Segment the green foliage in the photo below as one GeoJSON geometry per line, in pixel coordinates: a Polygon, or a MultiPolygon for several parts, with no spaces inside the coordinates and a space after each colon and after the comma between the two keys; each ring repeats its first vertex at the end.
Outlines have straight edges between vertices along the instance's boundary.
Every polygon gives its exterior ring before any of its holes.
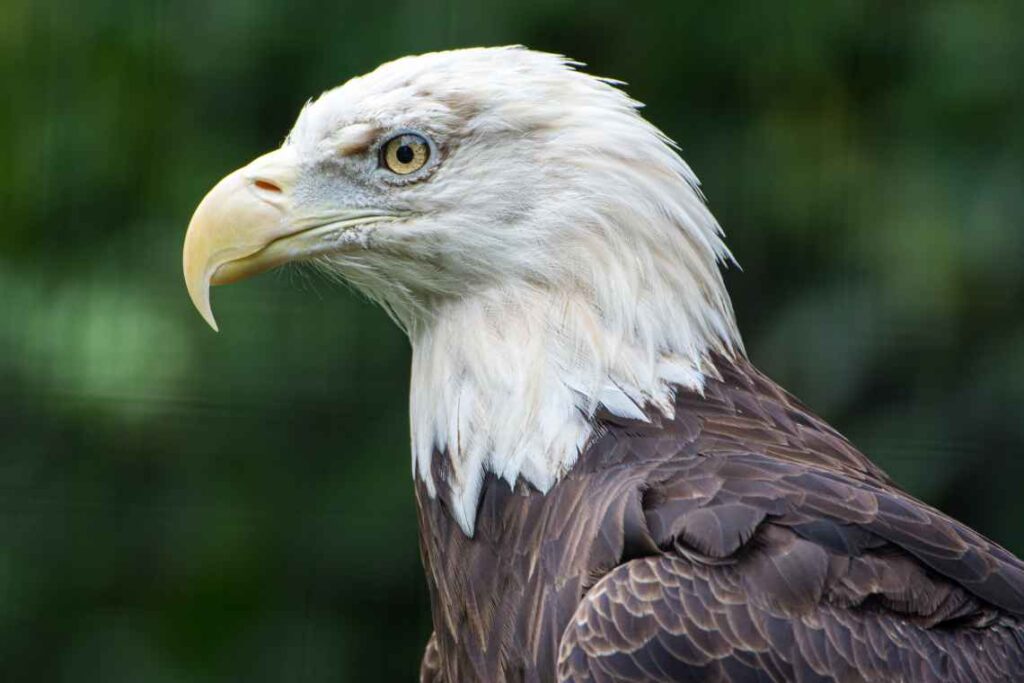
{"type": "Polygon", "coordinates": [[[342,289],[295,268],[214,293],[222,334],[212,334],[190,307],[180,276],[180,243],[193,207],[216,178],[279,143],[305,99],[394,56],[474,44],[521,43],[586,60],[592,72],[624,79],[654,122],[677,140],[700,177],[744,270],[728,277],[752,359],[843,430],[913,492],[1024,553],[1021,447],[1024,442],[1024,190],[1024,101],[1020,2],[679,3],[666,0],[531,3],[499,6],[473,2],[179,1],[62,3],[6,0],[0,25],[0,80],[4,85],[0,179],[0,676],[4,680],[137,682],[410,680],[429,631],[428,602],[419,566],[407,444],[408,345],[384,314],[342,289]]]}

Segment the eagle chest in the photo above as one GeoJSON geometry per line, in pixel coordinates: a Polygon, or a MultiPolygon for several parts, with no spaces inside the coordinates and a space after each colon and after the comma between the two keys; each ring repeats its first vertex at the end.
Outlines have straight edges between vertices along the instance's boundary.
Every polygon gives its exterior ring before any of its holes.
{"type": "Polygon", "coordinates": [[[552,681],[560,639],[586,590],[608,571],[630,557],[652,550],[646,535],[641,504],[642,475],[632,468],[612,468],[565,478],[544,496],[535,490],[515,491],[491,475],[485,480],[474,537],[466,537],[445,508],[444,495],[431,499],[422,484],[416,485],[421,527],[421,550],[430,590],[436,642],[446,680],[471,681],[552,681]]]}

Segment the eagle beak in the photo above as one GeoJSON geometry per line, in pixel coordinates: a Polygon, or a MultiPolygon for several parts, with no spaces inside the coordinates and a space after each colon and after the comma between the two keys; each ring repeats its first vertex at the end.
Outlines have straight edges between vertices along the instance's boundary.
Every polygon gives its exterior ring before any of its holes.
{"type": "Polygon", "coordinates": [[[292,194],[298,171],[295,155],[289,148],[282,148],[258,158],[246,166],[231,173],[217,183],[202,200],[192,216],[185,238],[183,252],[183,269],[186,285],[193,304],[213,330],[218,330],[210,304],[210,285],[229,283],[271,268],[283,261],[256,257],[275,241],[296,231],[290,218],[292,194]]]}
{"type": "Polygon", "coordinates": [[[182,262],[185,282],[194,306],[212,328],[218,330],[210,303],[210,286],[232,283],[289,262],[327,253],[338,248],[338,234],[351,226],[389,216],[384,212],[348,208],[296,206],[295,189],[302,171],[298,157],[291,147],[282,147],[229,174],[214,186],[199,204],[192,217],[185,237],[182,262]]]}

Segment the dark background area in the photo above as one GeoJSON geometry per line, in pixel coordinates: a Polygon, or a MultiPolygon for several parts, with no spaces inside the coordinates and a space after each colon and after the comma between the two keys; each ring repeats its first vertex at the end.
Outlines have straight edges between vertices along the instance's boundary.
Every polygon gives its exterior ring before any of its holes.
{"type": "Polygon", "coordinates": [[[428,600],[419,565],[408,448],[408,345],[382,312],[347,291],[293,267],[214,294],[222,334],[214,335],[191,308],[180,275],[180,244],[194,205],[220,176],[280,143],[305,99],[400,55],[450,47],[518,43],[583,59],[593,73],[624,79],[650,119],[681,143],[743,268],[727,275],[750,355],[757,364],[839,428],[916,495],[967,522],[1019,554],[1024,552],[1024,86],[1024,4],[1017,2],[825,2],[717,3],[568,1],[497,5],[469,2],[218,1],[64,2],[6,0],[0,7],[0,269],[0,681],[130,682],[413,680],[429,629],[428,600]]]}

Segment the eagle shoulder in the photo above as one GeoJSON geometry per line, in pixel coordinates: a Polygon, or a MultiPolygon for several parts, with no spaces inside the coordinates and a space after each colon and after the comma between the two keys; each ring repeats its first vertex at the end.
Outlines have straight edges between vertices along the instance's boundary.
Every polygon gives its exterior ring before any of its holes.
{"type": "Polygon", "coordinates": [[[903,492],[840,435],[755,371],[726,366],[721,382],[711,383],[704,397],[680,396],[675,419],[654,429],[610,425],[608,437],[620,454],[629,450],[650,467],[643,498],[645,522],[659,555],[633,559],[608,572],[584,597],[564,633],[559,652],[559,680],[874,681],[1003,681],[1024,680],[1024,563],[988,539],[903,492]]]}
{"type": "Polygon", "coordinates": [[[1020,681],[1024,675],[1024,628],[1021,624],[1021,563],[972,531],[898,491],[795,463],[761,462],[765,456],[738,454],[672,460],[675,476],[652,482],[643,499],[649,534],[662,553],[627,561],[602,577],[583,598],[564,633],[559,650],[559,681],[815,681],[829,683],[887,680],[970,682],[1020,681]]]}

